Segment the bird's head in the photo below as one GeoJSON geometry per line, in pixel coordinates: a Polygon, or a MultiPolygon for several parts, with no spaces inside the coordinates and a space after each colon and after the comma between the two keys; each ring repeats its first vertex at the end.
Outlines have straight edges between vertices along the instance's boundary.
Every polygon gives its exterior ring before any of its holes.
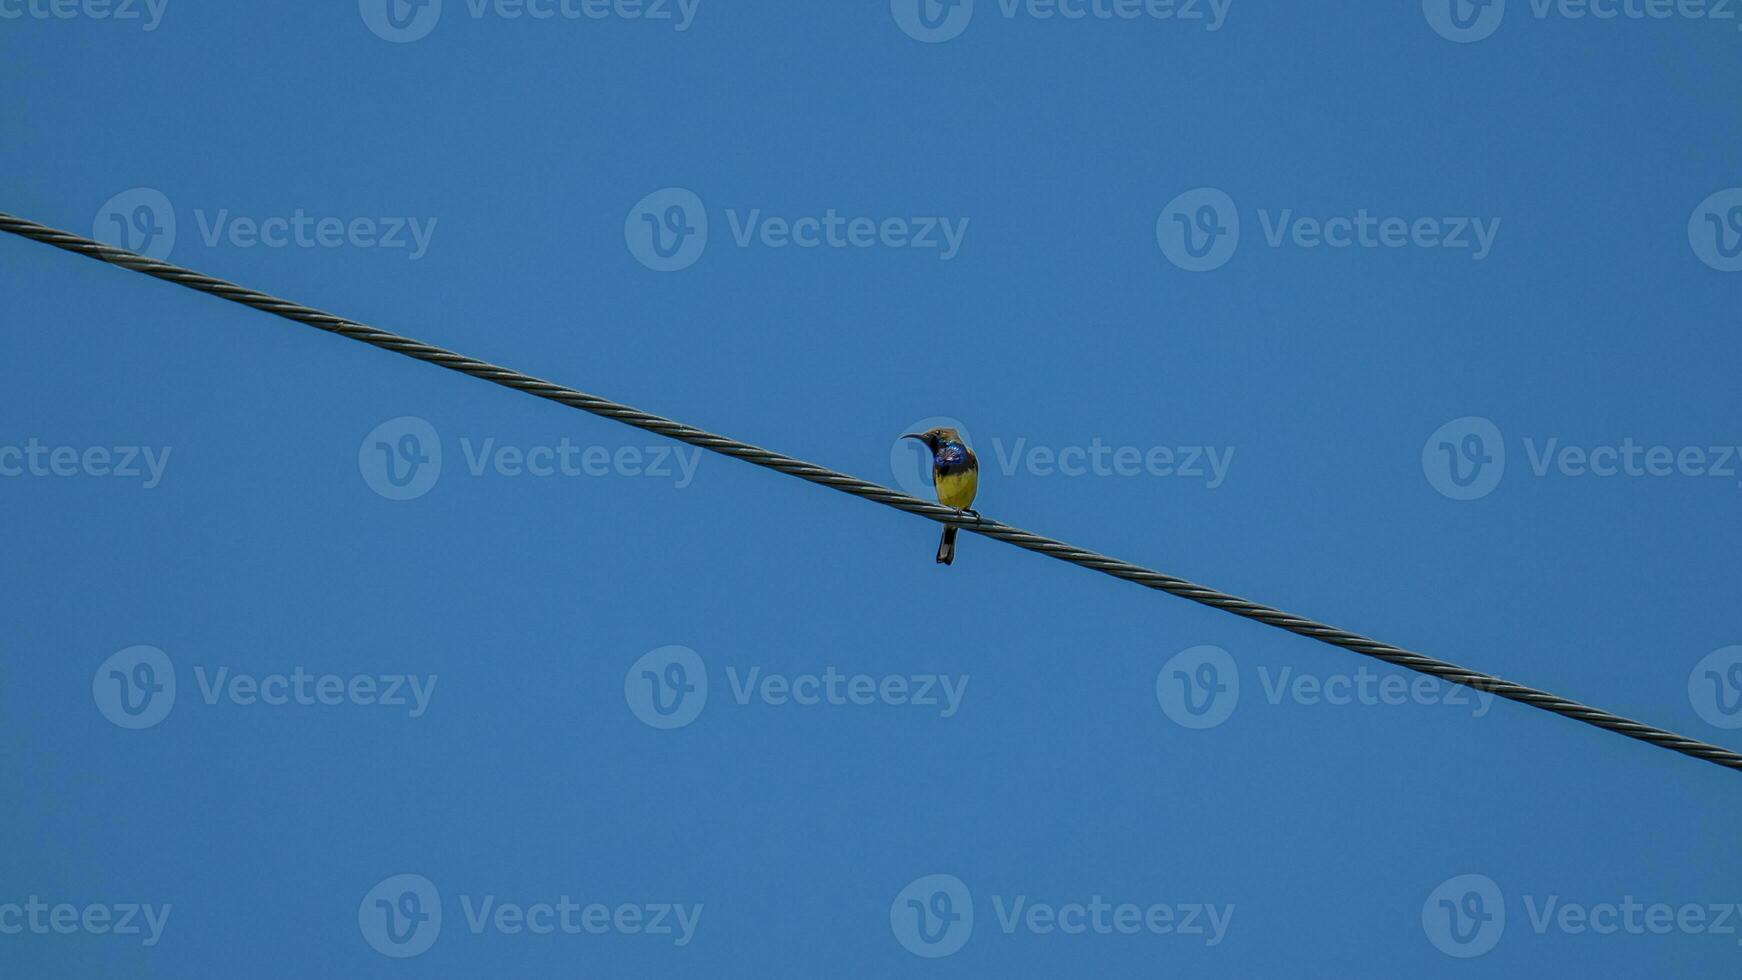
{"type": "Polygon", "coordinates": [[[948,427],[938,427],[919,434],[904,434],[902,438],[919,440],[934,452],[941,446],[950,443],[962,443],[959,432],[955,429],[948,427]]]}

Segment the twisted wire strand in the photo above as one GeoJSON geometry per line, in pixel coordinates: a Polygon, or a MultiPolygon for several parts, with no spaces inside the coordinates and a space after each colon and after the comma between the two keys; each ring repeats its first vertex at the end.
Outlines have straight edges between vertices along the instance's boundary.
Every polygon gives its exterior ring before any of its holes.
{"type": "Polygon", "coordinates": [[[0,230],[163,280],[651,432],[1054,558],[1446,681],[1484,692],[1732,769],[1742,770],[1742,754],[1452,663],[1434,658],[989,519],[976,517],[808,462],[722,436],[600,397],[302,305],[165,262],[0,212],[0,230]]]}

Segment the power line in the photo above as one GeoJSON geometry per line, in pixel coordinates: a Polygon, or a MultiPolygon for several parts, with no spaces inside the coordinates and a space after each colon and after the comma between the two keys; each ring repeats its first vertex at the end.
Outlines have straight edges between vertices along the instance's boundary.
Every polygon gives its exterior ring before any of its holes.
{"type": "Polygon", "coordinates": [[[126,250],[0,212],[0,230],[223,298],[230,301],[700,447],[1093,570],[1450,682],[1488,693],[1729,768],[1742,770],[1742,754],[1680,735],[1490,675],[1404,649],[989,519],[965,516],[952,509],[814,464],[709,432],[602,398],[282,299],[126,250]]]}

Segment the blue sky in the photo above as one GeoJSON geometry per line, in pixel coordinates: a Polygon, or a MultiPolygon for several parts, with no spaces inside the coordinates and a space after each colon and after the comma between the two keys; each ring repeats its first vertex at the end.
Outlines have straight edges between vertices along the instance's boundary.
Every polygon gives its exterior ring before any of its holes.
{"type": "MultiPolygon", "coordinates": [[[[1737,302],[1742,288],[1742,32],[1725,5],[1130,3],[896,0],[814,5],[447,0],[441,5],[0,0],[0,207],[870,479],[927,491],[900,433],[954,419],[979,451],[985,515],[1721,744],[1742,749],[1737,302]]],[[[16,976],[937,975],[1730,975],[1740,951],[1735,818],[1742,782],[1724,770],[1504,701],[1491,703],[1369,660],[966,534],[953,568],[935,566],[936,525],[759,469],[29,242],[0,237],[0,498],[9,522],[0,690],[8,798],[0,824],[0,972],[16,976]]]]}

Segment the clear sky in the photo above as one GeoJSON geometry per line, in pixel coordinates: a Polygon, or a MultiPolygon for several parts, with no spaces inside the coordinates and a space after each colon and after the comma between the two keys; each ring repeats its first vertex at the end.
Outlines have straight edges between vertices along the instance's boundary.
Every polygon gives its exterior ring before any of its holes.
{"type": "MultiPolygon", "coordinates": [[[[1742,485],[1738,299],[1742,299],[1742,11],[1723,5],[1502,3],[1062,2],[886,3],[327,2],[0,0],[0,210],[167,255],[179,263],[875,480],[930,491],[900,433],[953,418],[979,453],[984,514],[1717,743],[1742,748],[1742,485]]],[[[0,735],[0,974],[22,977],[795,976],[1731,976],[1742,953],[1741,775],[1510,703],[1487,703],[1398,669],[967,534],[943,569],[934,524],[583,414],[38,245],[0,235],[0,735]]]]}

